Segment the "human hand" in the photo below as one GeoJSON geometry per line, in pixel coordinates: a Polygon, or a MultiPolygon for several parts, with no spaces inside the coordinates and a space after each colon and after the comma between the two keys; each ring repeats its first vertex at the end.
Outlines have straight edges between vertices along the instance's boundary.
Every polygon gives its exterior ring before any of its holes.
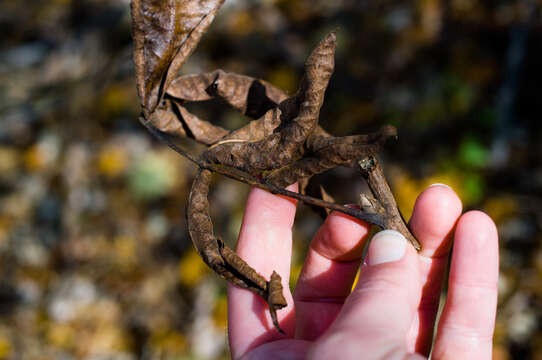
{"type": "Polygon", "coordinates": [[[355,289],[351,290],[370,228],[367,224],[340,213],[331,213],[313,239],[293,295],[289,291],[292,231],[296,205],[294,200],[274,195],[259,189],[252,189],[248,199],[237,247],[238,254],[262,275],[269,276],[274,269],[281,275],[288,306],[278,312],[279,323],[286,335],[281,334],[273,327],[265,301],[249,291],[230,285],[228,289],[229,340],[233,358],[260,359],[360,359],[425,359],[431,350],[433,331],[443,281],[453,238],[453,254],[448,281],[448,296],[438,327],[432,353],[432,359],[466,359],[489,360],[491,356],[497,295],[498,261],[498,238],[495,225],[487,215],[476,210],[461,215],[462,205],[456,194],[447,186],[438,185],[427,188],[417,199],[410,223],[411,230],[424,247],[419,255],[399,233],[387,231],[379,233],[372,240],[355,289]]]}

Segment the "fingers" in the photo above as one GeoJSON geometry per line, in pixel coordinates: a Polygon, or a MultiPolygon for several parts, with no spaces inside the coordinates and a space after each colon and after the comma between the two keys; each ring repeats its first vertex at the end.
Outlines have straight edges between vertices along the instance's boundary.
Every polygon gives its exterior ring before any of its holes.
{"type": "Polygon", "coordinates": [[[410,335],[407,340],[409,351],[418,353],[428,356],[431,348],[434,325],[439,303],[443,279],[446,272],[453,230],[462,210],[462,205],[460,200],[453,190],[447,186],[440,184],[436,184],[428,188],[418,196],[414,208],[413,214],[409,224],[411,230],[418,240],[422,243],[423,249],[419,254],[419,267],[422,286],[420,303],[412,325],[410,335]]]}
{"type": "Polygon", "coordinates": [[[371,354],[371,358],[392,358],[401,354],[406,354],[405,338],[412,322],[415,311],[418,305],[420,286],[417,254],[413,247],[409,245],[402,235],[394,231],[387,230],[381,232],[374,236],[368,249],[367,264],[363,266],[358,283],[355,289],[345,302],[342,310],[314,350],[313,355],[319,358],[333,358],[333,352],[339,347],[351,354],[371,354]]]}
{"type": "Polygon", "coordinates": [[[274,360],[278,359],[297,360],[301,360],[306,359],[306,354],[311,344],[309,341],[286,339],[284,340],[280,340],[264,344],[255,349],[243,356],[243,360],[274,360]]]}
{"type": "Polygon", "coordinates": [[[359,266],[366,238],[369,232],[369,227],[366,223],[339,212],[333,212],[328,217],[313,239],[295,289],[294,298],[296,309],[296,338],[308,340],[313,340],[320,336],[329,326],[340,310],[346,298],[349,294],[359,266]]]}
{"type": "MultiPolygon", "coordinates": [[[[289,287],[292,233],[292,229],[296,208],[296,201],[289,198],[273,195],[261,189],[253,188],[248,197],[237,246],[237,253],[242,258],[259,273],[268,279],[274,270],[280,274],[288,306],[277,312],[281,328],[289,334],[293,333],[294,325],[293,302],[289,287]]],[[[261,344],[284,337],[273,327],[267,305],[263,299],[249,291],[230,285],[228,289],[229,311],[229,334],[231,350],[233,358],[238,358],[251,349],[261,344]]],[[[297,185],[286,188],[292,191],[297,191],[297,185]]]]}
{"type": "Polygon", "coordinates": [[[445,185],[441,184],[436,184],[429,187],[418,196],[414,208],[412,217],[409,223],[410,228],[413,233],[423,244],[423,248],[419,255],[431,258],[445,257],[449,252],[451,245],[451,233],[461,213],[462,209],[461,201],[452,189],[445,185]]]}
{"type": "Polygon", "coordinates": [[[482,212],[472,211],[463,215],[458,222],[455,234],[455,239],[449,278],[449,290],[446,304],[439,324],[433,358],[438,359],[472,359],[487,360],[491,359],[492,345],[497,298],[498,263],[498,237],[496,228],[492,220],[482,212]]]}

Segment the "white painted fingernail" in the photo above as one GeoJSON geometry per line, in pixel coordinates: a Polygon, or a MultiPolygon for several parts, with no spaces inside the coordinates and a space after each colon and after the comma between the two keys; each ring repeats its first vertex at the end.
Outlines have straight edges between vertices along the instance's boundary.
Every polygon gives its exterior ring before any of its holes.
{"type": "Polygon", "coordinates": [[[451,190],[451,187],[445,184],[441,183],[435,183],[431,184],[428,188],[438,186],[440,186],[445,187],[451,190]]]}
{"type": "Polygon", "coordinates": [[[403,258],[407,246],[407,242],[404,236],[398,232],[393,230],[383,230],[376,234],[371,241],[368,252],[368,263],[370,266],[397,261],[403,258]]]}

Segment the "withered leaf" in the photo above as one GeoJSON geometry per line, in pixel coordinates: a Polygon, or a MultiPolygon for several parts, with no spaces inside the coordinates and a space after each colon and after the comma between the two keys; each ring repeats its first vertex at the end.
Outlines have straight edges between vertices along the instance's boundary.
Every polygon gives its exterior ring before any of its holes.
{"type": "Polygon", "coordinates": [[[233,281],[236,285],[253,290],[263,296],[267,286],[266,281],[262,276],[258,274],[232,251],[226,247],[221,240],[215,237],[212,222],[209,213],[209,207],[208,196],[212,173],[208,170],[200,170],[193,183],[187,208],[187,220],[190,236],[196,249],[206,264],[229,281],[233,281]]]}
{"type": "MultiPolygon", "coordinates": [[[[166,93],[176,99],[188,102],[209,100],[215,97],[219,98],[247,116],[258,120],[250,122],[245,126],[232,132],[224,137],[221,141],[238,140],[255,142],[261,140],[265,137],[271,135],[281,122],[279,117],[280,113],[270,111],[289,97],[286,93],[268,82],[251,77],[234,73],[227,73],[220,69],[210,73],[180,76],[173,80],[166,93]]],[[[311,135],[329,135],[318,124],[311,135]]],[[[299,108],[293,109],[289,108],[295,117],[299,108]]]]}
{"type": "Polygon", "coordinates": [[[313,132],[316,127],[325,92],[334,67],[334,53],[336,45],[336,33],[332,32],[324,38],[312,52],[305,65],[305,75],[302,80],[300,88],[295,97],[283,101],[278,108],[271,111],[281,111],[281,125],[273,133],[262,140],[254,142],[237,142],[225,143],[209,150],[203,155],[210,161],[238,168],[253,174],[258,174],[262,171],[276,169],[287,165],[293,161],[300,159],[303,154],[303,144],[308,136],[313,132]],[[299,111],[291,111],[290,107],[296,107],[299,111]],[[290,117],[284,117],[286,113],[290,117]]]}
{"type": "Polygon", "coordinates": [[[167,94],[177,99],[187,101],[205,101],[213,98],[213,96],[206,91],[215,79],[219,70],[209,73],[185,75],[179,76],[172,80],[171,84],[167,89],[167,94]]]}
{"type": "Polygon", "coordinates": [[[201,168],[193,183],[189,198],[186,214],[190,236],[197,251],[207,265],[222,277],[236,285],[250,290],[267,300],[274,325],[280,330],[276,316],[276,310],[285,307],[287,303],[282,293],[281,277],[274,271],[269,281],[259,274],[235,253],[224,244],[221,239],[215,237],[209,211],[208,195],[212,172],[201,168]]]}
{"type": "Polygon", "coordinates": [[[167,91],[168,95],[180,99],[188,101],[201,101],[208,100],[214,97],[220,98],[242,113],[255,119],[260,117],[288,97],[286,93],[269,83],[252,77],[217,70],[210,73],[194,75],[180,76],[173,80],[167,91]]]}
{"type": "Polygon", "coordinates": [[[170,135],[181,137],[186,137],[187,135],[186,130],[182,123],[179,119],[178,115],[173,110],[171,102],[167,102],[163,107],[157,108],[154,112],[150,114],[148,121],[153,126],[159,130],[170,135]]]}
{"type": "MultiPolygon", "coordinates": [[[[307,137],[315,127],[318,121],[320,109],[323,103],[325,92],[334,69],[334,57],[336,45],[336,36],[335,32],[330,32],[313,51],[308,58],[305,64],[305,73],[300,86],[296,99],[296,103],[299,104],[299,113],[292,123],[285,126],[284,135],[285,141],[292,142],[299,144],[304,142],[307,137]]],[[[284,108],[280,109],[284,112],[284,108]]]]}
{"type": "Polygon", "coordinates": [[[205,263],[221,276],[235,285],[248,289],[261,296],[267,301],[274,325],[280,332],[276,311],[286,305],[280,276],[274,271],[268,281],[251,267],[214,235],[209,209],[208,196],[212,170],[247,183],[302,200],[310,204],[344,212],[378,225],[400,230],[415,246],[419,245],[408,229],[398,210],[388,185],[373,155],[381,149],[387,139],[397,135],[394,127],[385,127],[374,134],[339,137],[333,137],[318,125],[320,110],[329,81],[334,69],[335,32],[328,34],[313,51],[305,63],[305,71],[297,93],[290,98],[285,92],[262,80],[221,70],[199,75],[178,76],[178,72],[209,26],[224,0],[132,0],[133,32],[137,85],[143,112],[139,119],[152,133],[176,151],[198,165],[200,170],[193,184],[186,212],[189,233],[195,247],[205,263]],[[322,199],[332,200],[320,184],[316,192],[319,199],[283,190],[285,186],[298,181],[304,185],[314,175],[338,165],[351,166],[360,158],[365,158],[358,164],[375,197],[361,197],[362,208],[365,213],[331,203],[322,199]],[[207,100],[213,98],[221,99],[253,120],[240,129],[229,131],[197,117],[184,107],[186,102],[207,100]],[[209,146],[203,157],[197,157],[182,149],[161,134],[163,132],[179,137],[189,137],[209,146]]]}
{"type": "Polygon", "coordinates": [[[193,183],[189,197],[187,209],[186,213],[189,233],[195,248],[207,265],[214,269],[220,266],[224,268],[224,261],[218,248],[218,242],[214,235],[212,222],[209,213],[209,207],[208,196],[212,173],[207,170],[200,170],[193,183]]]}
{"type": "Polygon", "coordinates": [[[280,187],[284,187],[301,179],[310,177],[323,172],[339,165],[348,166],[353,160],[369,156],[378,153],[389,139],[396,137],[396,129],[392,126],[386,126],[376,132],[365,135],[357,135],[344,137],[318,136],[313,139],[307,146],[310,151],[310,155],[304,157],[284,167],[271,171],[264,176],[265,181],[280,187]]]}
{"type": "Polygon", "coordinates": [[[223,138],[229,131],[206,121],[200,119],[191,113],[185,108],[174,101],[168,100],[161,106],[156,109],[150,114],[148,122],[157,129],[170,135],[181,138],[185,137],[193,139],[201,143],[209,145],[223,138]]]}
{"type": "Polygon", "coordinates": [[[190,53],[194,50],[202,35],[210,25],[223,0],[132,0],[131,6],[132,14],[132,30],[134,41],[134,58],[138,91],[144,114],[147,116],[154,111],[164,92],[190,53]]]}
{"type": "Polygon", "coordinates": [[[229,131],[221,127],[212,124],[204,120],[202,120],[195,115],[191,113],[184,107],[176,102],[172,102],[180,121],[184,124],[188,137],[192,138],[201,143],[209,145],[218,141],[228,134],[229,131]]]}
{"type": "Polygon", "coordinates": [[[229,141],[234,141],[238,140],[255,142],[263,140],[265,137],[270,136],[281,123],[280,116],[280,111],[274,109],[265,113],[260,119],[251,121],[248,124],[241,128],[233,131],[222,139],[222,143],[225,143],[229,141]]]}

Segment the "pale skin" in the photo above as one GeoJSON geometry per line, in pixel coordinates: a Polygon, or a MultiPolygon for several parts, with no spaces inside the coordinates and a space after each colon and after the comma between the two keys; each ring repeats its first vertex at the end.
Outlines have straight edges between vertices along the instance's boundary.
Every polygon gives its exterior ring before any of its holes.
{"type": "MultiPolygon", "coordinates": [[[[341,213],[331,213],[312,241],[294,293],[290,293],[288,283],[291,262],[292,230],[296,208],[295,200],[274,195],[259,189],[252,189],[248,198],[237,248],[238,254],[260,273],[269,276],[274,269],[281,275],[288,307],[278,311],[279,322],[286,335],[282,335],[273,327],[265,302],[249,291],[229,285],[229,337],[232,358],[239,359],[426,359],[432,350],[432,359],[463,359],[490,360],[497,299],[498,257],[498,234],[493,222],[484,212],[472,211],[463,214],[461,201],[452,189],[442,185],[428,187],[418,196],[410,223],[411,231],[423,245],[423,250],[418,254],[411,245],[401,247],[402,240],[394,234],[376,236],[369,248],[368,259],[362,259],[362,250],[368,239],[369,225],[341,213]],[[448,282],[448,295],[432,347],[434,324],[452,241],[453,251],[448,282]],[[356,273],[362,263],[360,277],[355,289],[351,291],[356,273]],[[383,255],[389,261],[380,263],[383,255]]],[[[288,189],[297,190],[295,184],[288,189]]]]}

